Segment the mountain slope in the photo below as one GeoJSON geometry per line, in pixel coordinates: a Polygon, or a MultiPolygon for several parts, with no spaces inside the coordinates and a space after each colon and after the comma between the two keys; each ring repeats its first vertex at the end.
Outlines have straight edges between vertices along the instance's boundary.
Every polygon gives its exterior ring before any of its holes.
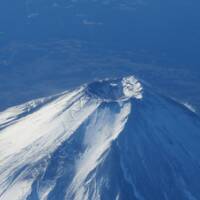
{"type": "Polygon", "coordinates": [[[6,110],[0,114],[0,200],[51,200],[55,199],[86,200],[101,199],[105,200],[115,199],[130,200],[134,199],[143,200],[179,199],[184,200],[200,199],[200,188],[199,184],[200,174],[200,120],[196,115],[177,103],[154,92],[148,86],[143,85],[133,77],[128,77],[120,79],[97,81],[80,87],[74,90],[59,95],[30,102],[26,104],[6,110]]]}

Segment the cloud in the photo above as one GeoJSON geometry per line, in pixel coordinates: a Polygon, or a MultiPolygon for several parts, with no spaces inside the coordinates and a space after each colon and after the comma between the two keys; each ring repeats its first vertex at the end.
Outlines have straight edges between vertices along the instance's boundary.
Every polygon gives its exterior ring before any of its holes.
{"type": "Polygon", "coordinates": [[[30,18],[34,18],[39,16],[39,13],[31,13],[26,17],[30,18]]]}
{"type": "Polygon", "coordinates": [[[184,102],[186,103],[183,103],[185,107],[187,107],[190,111],[195,112],[196,112],[195,108],[190,104],[188,102],[184,102]]]}
{"type": "Polygon", "coordinates": [[[100,26],[104,24],[101,22],[90,21],[90,20],[85,19],[81,22],[85,25],[89,25],[92,26],[90,25],[95,26],[93,25],[97,26],[95,25],[100,26]]]}

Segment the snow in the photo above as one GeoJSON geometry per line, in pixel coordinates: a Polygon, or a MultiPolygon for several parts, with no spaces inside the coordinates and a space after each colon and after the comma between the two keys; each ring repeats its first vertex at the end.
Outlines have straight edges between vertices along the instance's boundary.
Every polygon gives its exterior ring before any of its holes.
{"type": "MultiPolygon", "coordinates": [[[[3,190],[10,186],[9,176],[10,177],[14,176],[14,173],[25,165],[29,165],[36,162],[40,159],[48,155],[52,152],[77,129],[84,120],[98,107],[99,103],[86,98],[79,99],[82,95],[81,89],[64,95],[60,97],[54,101],[46,105],[37,111],[30,115],[25,116],[16,123],[2,130],[0,136],[0,162],[2,167],[0,167],[0,197],[3,190]],[[70,124],[70,127],[66,126],[70,124]]],[[[32,186],[32,180],[26,182],[27,187],[23,189],[24,191],[32,186]]],[[[12,199],[18,199],[21,194],[17,195],[17,193],[12,199]]],[[[11,112],[8,110],[4,112],[11,112]]],[[[6,191],[10,194],[9,190],[6,191]]]]}
{"type": "Polygon", "coordinates": [[[142,91],[143,89],[141,83],[133,76],[128,76],[130,77],[126,77],[122,79],[123,91],[125,96],[128,97],[135,97],[137,99],[142,99],[143,95],[142,97],[142,91]]]}
{"type": "MultiPolygon", "coordinates": [[[[89,122],[89,123],[86,127],[85,138],[84,136],[83,142],[86,149],[82,155],[77,159],[75,167],[76,168],[76,172],[73,180],[66,195],[66,199],[71,199],[71,195],[75,193],[74,199],[77,200],[86,199],[90,198],[83,194],[87,194],[85,190],[84,185],[89,174],[99,165],[102,160],[103,155],[109,148],[113,140],[115,140],[123,129],[127,121],[128,116],[131,110],[131,106],[130,103],[123,103],[120,108],[119,113],[115,114],[112,110],[106,107],[96,111],[89,122]]],[[[101,193],[98,190],[97,193],[101,193]]]]}
{"type": "Polygon", "coordinates": [[[0,198],[2,200],[23,200],[27,198],[31,190],[31,183],[30,185],[29,181],[19,181],[15,184],[10,186],[6,193],[3,194],[0,198]]]}

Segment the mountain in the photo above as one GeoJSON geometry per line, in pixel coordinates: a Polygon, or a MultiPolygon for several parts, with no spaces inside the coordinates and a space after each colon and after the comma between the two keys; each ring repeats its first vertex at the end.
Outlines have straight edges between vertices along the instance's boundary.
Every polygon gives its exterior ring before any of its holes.
{"type": "Polygon", "coordinates": [[[93,82],[51,97],[34,100],[19,106],[10,108],[0,113],[0,200],[94,200],[172,200],[176,199],[187,200],[200,200],[200,120],[197,115],[173,100],[159,94],[148,85],[132,76],[122,78],[99,80],[93,82]]]}

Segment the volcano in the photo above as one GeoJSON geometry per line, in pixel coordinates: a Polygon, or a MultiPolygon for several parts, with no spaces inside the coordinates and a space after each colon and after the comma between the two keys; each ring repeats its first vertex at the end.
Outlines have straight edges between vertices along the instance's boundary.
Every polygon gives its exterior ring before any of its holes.
{"type": "Polygon", "coordinates": [[[177,102],[156,92],[148,85],[138,80],[133,76],[123,78],[100,80],[85,84],[73,90],[49,97],[34,100],[18,106],[12,107],[0,113],[0,200],[200,200],[200,119],[196,114],[177,102]]]}

